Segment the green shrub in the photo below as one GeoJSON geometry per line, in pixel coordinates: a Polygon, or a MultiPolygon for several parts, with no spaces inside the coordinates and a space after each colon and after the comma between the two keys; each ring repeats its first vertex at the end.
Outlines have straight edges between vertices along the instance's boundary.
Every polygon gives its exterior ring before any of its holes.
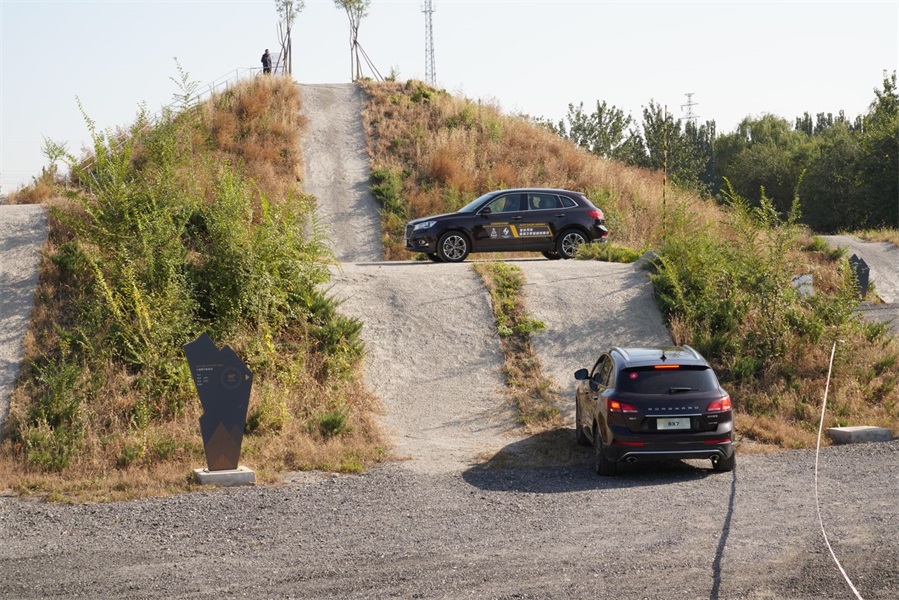
{"type": "Polygon", "coordinates": [[[350,431],[348,423],[348,411],[345,409],[335,409],[318,416],[317,419],[318,430],[321,436],[326,439],[339,436],[350,431]]]}
{"type": "Polygon", "coordinates": [[[387,169],[372,169],[371,176],[375,184],[371,188],[371,192],[380,203],[385,213],[398,216],[404,221],[407,220],[408,212],[408,208],[402,197],[403,174],[397,170],[387,169]]]}

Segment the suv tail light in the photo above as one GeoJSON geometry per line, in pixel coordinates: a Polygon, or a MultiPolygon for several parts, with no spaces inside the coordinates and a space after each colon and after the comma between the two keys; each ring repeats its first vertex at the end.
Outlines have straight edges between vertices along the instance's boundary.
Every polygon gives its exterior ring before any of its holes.
{"type": "Polygon", "coordinates": [[[638,411],[635,407],[626,403],[621,402],[614,398],[607,398],[607,408],[609,412],[637,413],[638,411]]]}
{"type": "Polygon", "coordinates": [[[594,210],[591,210],[587,213],[589,217],[599,220],[604,220],[604,215],[602,211],[598,209],[594,210]]]}
{"type": "Polygon", "coordinates": [[[725,395],[724,397],[709,404],[707,408],[707,412],[722,412],[732,410],[732,403],[731,399],[729,395],[725,395]]]}

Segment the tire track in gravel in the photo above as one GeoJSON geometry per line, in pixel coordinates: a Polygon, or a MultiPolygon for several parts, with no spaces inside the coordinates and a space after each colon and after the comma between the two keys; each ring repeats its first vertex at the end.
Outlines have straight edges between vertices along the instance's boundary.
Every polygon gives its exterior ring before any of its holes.
{"type": "Polygon", "coordinates": [[[362,338],[366,346],[365,379],[368,386],[375,390],[386,406],[385,425],[395,439],[397,455],[414,459],[407,465],[423,473],[460,471],[473,463],[478,456],[493,454],[514,439],[504,433],[512,429],[513,417],[510,407],[503,397],[502,350],[494,331],[488,294],[479,277],[468,265],[413,262],[342,265],[341,271],[334,274],[332,293],[343,300],[341,311],[364,321],[362,338]]]}
{"type": "Polygon", "coordinates": [[[526,277],[526,305],[534,317],[544,322],[547,329],[531,337],[546,374],[553,378],[563,399],[563,410],[571,413],[569,421],[573,421],[574,371],[582,367],[590,368],[602,350],[615,346],[670,345],[672,341],[654,299],[652,285],[646,273],[633,265],[576,260],[558,261],[535,260],[518,262],[526,277]]]}

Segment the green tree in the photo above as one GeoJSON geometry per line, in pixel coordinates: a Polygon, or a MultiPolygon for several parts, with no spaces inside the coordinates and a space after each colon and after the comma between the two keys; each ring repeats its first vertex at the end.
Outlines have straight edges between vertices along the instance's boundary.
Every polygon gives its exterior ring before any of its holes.
{"type": "Polygon", "coordinates": [[[731,182],[736,193],[758,206],[764,191],[776,209],[785,214],[792,204],[800,177],[814,154],[815,143],[804,132],[793,129],[787,120],[773,115],[764,115],[758,119],[747,117],[740,123],[735,134],[726,136],[716,143],[717,172],[720,177],[725,177],[731,182]]]}
{"type": "Polygon", "coordinates": [[[811,161],[799,189],[799,195],[803,203],[804,221],[817,232],[834,232],[865,219],[861,210],[864,204],[864,197],[860,168],[864,153],[859,136],[844,123],[838,123],[821,134],[818,155],[811,161]]]}
{"type": "Polygon", "coordinates": [[[679,186],[702,190],[702,176],[709,167],[708,163],[713,160],[709,153],[713,142],[714,126],[711,122],[698,128],[692,122],[686,127],[660,106],[651,100],[648,106],[643,108],[643,130],[646,153],[646,162],[643,166],[656,170],[662,170],[667,165],[667,171],[672,181],[679,186]]]}
{"type": "Polygon", "coordinates": [[[883,90],[874,89],[876,97],[864,122],[864,131],[862,135],[862,144],[865,154],[861,168],[862,177],[865,182],[865,192],[869,200],[868,212],[862,225],[867,227],[882,226],[899,227],[899,94],[897,94],[897,78],[895,70],[890,76],[884,71],[883,90]]]}
{"type": "Polygon", "coordinates": [[[624,114],[622,110],[613,105],[609,105],[604,101],[596,101],[596,110],[588,115],[584,110],[583,101],[576,107],[572,104],[568,104],[568,113],[566,117],[568,125],[567,130],[564,123],[560,122],[557,130],[560,135],[567,138],[596,155],[608,158],[619,158],[618,150],[625,140],[626,129],[633,124],[632,117],[624,114]]]}

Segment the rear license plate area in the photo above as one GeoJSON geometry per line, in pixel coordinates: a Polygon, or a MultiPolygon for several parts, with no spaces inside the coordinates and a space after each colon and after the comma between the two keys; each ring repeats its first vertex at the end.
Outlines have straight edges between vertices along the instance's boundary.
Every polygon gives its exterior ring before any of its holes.
{"type": "Polygon", "coordinates": [[[672,430],[687,430],[691,429],[691,421],[690,417],[668,417],[664,418],[658,418],[656,421],[657,430],[663,431],[672,430]]]}

